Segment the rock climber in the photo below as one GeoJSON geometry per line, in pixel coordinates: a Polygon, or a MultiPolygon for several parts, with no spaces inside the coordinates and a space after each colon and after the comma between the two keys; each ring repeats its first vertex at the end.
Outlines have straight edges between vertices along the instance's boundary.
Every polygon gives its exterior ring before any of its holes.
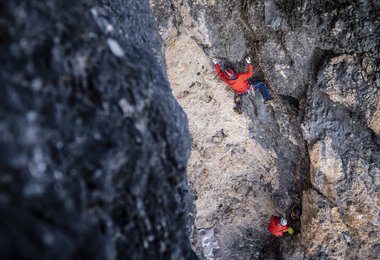
{"type": "Polygon", "coordinates": [[[241,73],[235,73],[232,69],[226,68],[223,72],[220,67],[216,58],[212,58],[215,68],[219,77],[231,87],[235,91],[234,100],[235,104],[234,111],[241,114],[242,102],[242,96],[247,94],[251,86],[253,92],[256,87],[260,90],[265,104],[272,99],[267,89],[265,84],[256,77],[250,78],[254,75],[253,69],[253,65],[252,67],[250,56],[245,60],[248,64],[248,71],[241,73]]]}
{"type": "Polygon", "coordinates": [[[288,232],[289,235],[293,235],[294,233],[294,229],[288,225],[287,220],[286,218],[276,216],[272,215],[270,218],[270,220],[269,224],[267,228],[270,233],[278,237],[282,237],[284,232],[288,232]]]}

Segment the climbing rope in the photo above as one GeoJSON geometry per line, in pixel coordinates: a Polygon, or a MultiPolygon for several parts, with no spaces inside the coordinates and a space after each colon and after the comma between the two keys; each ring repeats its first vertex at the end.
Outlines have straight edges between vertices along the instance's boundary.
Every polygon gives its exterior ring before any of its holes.
{"type": "Polygon", "coordinates": [[[293,204],[291,208],[286,217],[288,218],[286,219],[299,220],[300,216],[300,214],[299,210],[301,207],[301,202],[299,198],[295,198],[293,201],[293,204]]]}
{"type": "Polygon", "coordinates": [[[222,58],[214,54],[210,51],[204,48],[202,48],[205,54],[211,59],[220,59],[222,58]]]}
{"type": "Polygon", "coordinates": [[[286,112],[290,117],[291,119],[292,117],[292,115],[289,109],[283,104],[282,100],[278,95],[276,92],[274,86],[273,88],[273,84],[268,76],[267,72],[266,71],[261,63],[259,63],[259,67],[261,70],[264,76],[264,80],[267,82],[270,89],[273,94],[278,101],[282,110],[286,112]]]}
{"type": "MultiPolygon", "coordinates": [[[[278,101],[281,109],[289,116],[290,120],[292,120],[296,122],[298,122],[298,120],[283,103],[281,98],[277,94],[272,82],[271,81],[262,63],[259,63],[259,67],[263,73],[264,79],[267,82],[270,89],[273,94],[278,101]]],[[[288,219],[292,218],[291,219],[295,220],[300,216],[296,216],[298,215],[297,208],[301,208],[301,200],[298,196],[294,198],[293,199],[293,204],[287,216],[288,219]]],[[[298,164],[296,170],[296,175],[298,179],[298,195],[302,197],[301,191],[302,193],[301,182],[301,164],[298,164]]],[[[302,144],[303,139],[302,141],[299,137],[299,143],[302,144]]]]}

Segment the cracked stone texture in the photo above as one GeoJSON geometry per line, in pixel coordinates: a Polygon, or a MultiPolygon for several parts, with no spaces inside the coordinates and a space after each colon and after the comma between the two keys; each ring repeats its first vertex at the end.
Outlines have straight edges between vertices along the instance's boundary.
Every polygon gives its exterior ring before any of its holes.
{"type": "Polygon", "coordinates": [[[0,133],[0,250],[2,259],[195,259],[185,226],[191,227],[191,196],[185,180],[185,169],[191,146],[186,116],[172,95],[162,64],[161,41],[147,1],[136,0],[102,1],[27,1],[0,1],[0,133]]]}
{"type": "Polygon", "coordinates": [[[315,88],[309,94],[309,105],[304,124],[305,136],[309,145],[311,168],[311,181],[314,187],[319,193],[305,193],[304,208],[308,208],[310,214],[304,212],[303,227],[305,234],[303,243],[313,245],[307,249],[307,256],[320,255],[321,251],[334,258],[344,258],[354,259],[362,257],[368,259],[375,259],[379,254],[379,229],[380,223],[379,216],[380,160],[379,135],[372,129],[373,115],[366,110],[379,105],[380,100],[375,86],[367,82],[360,85],[350,77],[344,68],[352,70],[352,63],[343,65],[339,64],[331,71],[331,64],[336,64],[336,57],[325,67],[328,72],[322,71],[319,76],[328,79],[318,81],[315,88]],[[318,220],[325,221],[319,236],[310,231],[318,220]],[[343,81],[348,77],[347,84],[357,87],[353,90],[344,91],[342,87],[347,85],[337,83],[331,84],[331,81],[343,81]],[[350,242],[343,247],[336,246],[334,241],[341,241],[343,234],[350,237],[350,242]],[[323,232],[327,228],[332,228],[327,232],[323,232]],[[331,220],[326,217],[332,215],[331,220]],[[318,211],[327,212],[323,214],[318,211]]]}
{"type": "MultiPolygon", "coordinates": [[[[187,173],[196,197],[196,213],[195,222],[198,229],[213,227],[220,247],[214,251],[214,259],[375,259],[379,254],[379,197],[380,139],[379,134],[380,36],[380,1],[296,1],[272,0],[256,1],[150,0],[153,12],[160,26],[160,32],[165,42],[165,56],[169,79],[174,94],[188,116],[193,145],[187,173]],[[216,75],[206,53],[212,53],[223,64],[234,64],[237,71],[245,70],[244,57],[251,56],[258,75],[265,76],[256,66],[261,62],[270,76],[276,98],[271,106],[264,107],[259,93],[254,97],[244,97],[243,116],[232,113],[233,93],[216,75]],[[265,229],[270,214],[286,212],[295,196],[299,195],[302,188],[303,209],[301,234],[281,240],[276,249],[268,245],[273,241],[265,229]]],[[[198,242],[197,249],[199,254],[202,250],[198,242]]]]}

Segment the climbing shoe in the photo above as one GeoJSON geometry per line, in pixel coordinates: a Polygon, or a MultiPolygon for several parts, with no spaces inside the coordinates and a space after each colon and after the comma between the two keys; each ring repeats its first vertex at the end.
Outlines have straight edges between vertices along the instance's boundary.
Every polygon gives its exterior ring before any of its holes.
{"type": "Polygon", "coordinates": [[[237,104],[241,103],[241,97],[242,96],[238,95],[234,97],[234,103],[237,104]]]}
{"type": "Polygon", "coordinates": [[[240,108],[235,106],[233,109],[234,111],[235,112],[239,114],[242,114],[242,112],[240,108]]]}
{"type": "Polygon", "coordinates": [[[272,97],[268,98],[270,99],[264,100],[264,104],[270,104],[273,99],[272,97]]]}

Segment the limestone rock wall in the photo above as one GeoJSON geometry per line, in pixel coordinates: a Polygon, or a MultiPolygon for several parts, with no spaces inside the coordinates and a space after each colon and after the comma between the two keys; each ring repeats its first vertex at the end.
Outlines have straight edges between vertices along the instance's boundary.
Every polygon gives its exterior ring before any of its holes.
{"type": "Polygon", "coordinates": [[[304,243],[312,245],[307,251],[310,256],[321,252],[326,255],[354,259],[361,257],[368,259],[375,259],[379,252],[378,244],[379,218],[380,151],[379,146],[379,134],[374,131],[372,122],[376,121],[376,108],[380,103],[377,86],[365,79],[352,80],[356,71],[361,71],[361,62],[357,65],[353,65],[354,56],[342,55],[330,60],[324,69],[319,73],[317,83],[309,95],[310,101],[304,124],[305,136],[309,145],[311,166],[310,170],[313,186],[319,193],[309,191],[305,192],[304,206],[309,210],[303,216],[304,243]],[[310,233],[308,229],[315,229],[317,219],[321,221],[321,228],[310,233]],[[337,242],[343,246],[335,246],[337,242]]]}
{"type": "Polygon", "coordinates": [[[380,94],[379,14],[380,4],[376,1],[284,1],[280,0],[228,1],[150,0],[153,12],[160,26],[160,33],[165,41],[165,56],[169,79],[174,94],[188,116],[193,145],[187,172],[196,197],[196,226],[200,233],[193,236],[198,242],[198,249],[207,259],[253,259],[282,257],[290,259],[375,259],[379,254],[379,114],[380,94]],[[263,106],[259,93],[254,97],[248,96],[244,98],[243,116],[232,113],[233,92],[218,79],[207,53],[217,56],[221,64],[234,64],[237,71],[245,70],[244,58],[251,55],[258,75],[264,77],[257,65],[262,62],[273,84],[272,92],[276,94],[276,101],[270,106],[263,106]],[[270,246],[273,241],[265,229],[270,213],[286,213],[294,200],[302,197],[303,212],[301,232],[292,238],[284,238],[276,248],[270,246]],[[213,229],[212,243],[202,244],[204,231],[213,229]]]}

